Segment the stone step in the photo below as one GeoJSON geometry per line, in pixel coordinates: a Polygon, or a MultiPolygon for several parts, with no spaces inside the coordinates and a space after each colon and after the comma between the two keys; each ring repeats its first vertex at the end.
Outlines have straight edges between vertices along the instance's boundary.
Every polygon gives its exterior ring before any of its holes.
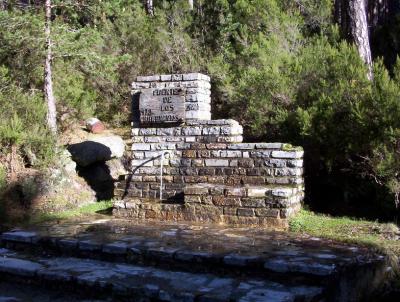
{"type": "Polygon", "coordinates": [[[55,288],[65,291],[69,289],[93,297],[110,297],[114,300],[125,301],[182,301],[315,301],[320,301],[324,293],[322,287],[308,286],[290,286],[257,278],[242,278],[222,277],[211,274],[195,274],[186,272],[166,270],[150,267],[106,262],[104,261],[66,257],[60,258],[36,257],[3,249],[0,253],[0,280],[10,280],[23,282],[55,288]]]}
{"type": "Polygon", "coordinates": [[[370,283],[387,268],[383,257],[369,252],[365,249],[325,241],[307,236],[294,237],[286,233],[243,228],[237,229],[229,229],[210,225],[205,227],[196,225],[149,223],[144,225],[130,221],[111,220],[69,225],[71,226],[56,225],[33,231],[16,230],[2,234],[2,245],[9,249],[31,254],[35,256],[42,255],[57,257],[61,256],[104,261],[123,264],[144,265],[160,269],[182,271],[199,274],[210,274],[232,278],[258,278],[291,286],[312,286],[321,287],[332,295],[351,296],[367,290],[370,283]]]}
{"type": "MultiPolygon", "coordinates": [[[[167,242],[150,239],[143,240],[139,237],[131,236],[123,237],[118,240],[109,240],[86,236],[79,238],[70,237],[42,236],[38,232],[22,231],[2,233],[2,245],[6,248],[38,255],[69,256],[114,262],[135,263],[142,263],[161,267],[183,269],[193,272],[217,272],[223,274],[238,275],[242,274],[260,276],[269,276],[275,279],[285,279],[288,273],[297,278],[310,283],[320,283],[325,278],[335,276],[340,269],[332,259],[337,258],[333,255],[327,254],[311,254],[306,255],[289,252],[285,255],[283,251],[267,255],[251,253],[244,254],[226,251],[215,252],[185,248],[178,245],[172,246],[167,242]]],[[[343,259],[347,264],[351,264],[353,259],[343,259]]]]}

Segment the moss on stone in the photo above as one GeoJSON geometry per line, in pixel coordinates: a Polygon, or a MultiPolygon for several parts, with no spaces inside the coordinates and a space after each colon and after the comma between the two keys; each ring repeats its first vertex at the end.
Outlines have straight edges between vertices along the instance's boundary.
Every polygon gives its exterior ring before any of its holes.
{"type": "Polygon", "coordinates": [[[288,143],[282,145],[282,150],[285,151],[303,151],[303,148],[300,146],[294,146],[290,144],[286,144],[288,143]]]}

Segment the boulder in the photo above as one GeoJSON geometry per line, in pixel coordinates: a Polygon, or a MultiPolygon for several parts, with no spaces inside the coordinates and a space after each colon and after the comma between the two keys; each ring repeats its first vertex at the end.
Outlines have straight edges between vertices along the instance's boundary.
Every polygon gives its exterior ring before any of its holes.
{"type": "Polygon", "coordinates": [[[108,168],[110,176],[114,181],[118,181],[120,177],[120,176],[128,174],[128,172],[125,168],[122,159],[111,159],[105,163],[108,168]]]}
{"type": "Polygon", "coordinates": [[[99,163],[95,163],[86,167],[78,167],[78,175],[84,179],[91,188],[96,194],[96,200],[106,200],[114,198],[114,180],[110,174],[109,168],[106,164],[106,162],[101,162],[99,163]]]}
{"type": "Polygon", "coordinates": [[[125,150],[125,144],[123,140],[120,136],[116,135],[109,135],[107,136],[98,136],[92,137],[88,140],[91,141],[96,142],[101,144],[109,148],[111,152],[111,158],[119,158],[123,157],[125,150]]]}
{"type": "Polygon", "coordinates": [[[77,173],[76,172],[76,163],[77,162],[73,161],[71,153],[67,150],[64,150],[59,154],[58,159],[59,163],[62,168],[68,175],[77,173]]]}
{"type": "Polygon", "coordinates": [[[71,154],[74,161],[80,166],[85,167],[92,164],[96,162],[104,162],[109,160],[112,158],[120,158],[123,156],[125,149],[125,145],[122,138],[113,134],[108,136],[103,136],[93,137],[86,141],[79,143],[73,144],[68,147],[68,150],[71,154]]]}

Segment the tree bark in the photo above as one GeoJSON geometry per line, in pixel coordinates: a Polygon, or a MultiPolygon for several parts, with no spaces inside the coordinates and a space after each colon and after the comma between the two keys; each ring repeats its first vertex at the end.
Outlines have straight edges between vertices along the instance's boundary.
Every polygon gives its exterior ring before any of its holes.
{"type": "Polygon", "coordinates": [[[52,60],[52,53],[51,32],[50,28],[51,22],[51,0],[45,0],[45,36],[46,42],[45,47],[46,51],[46,55],[44,71],[44,88],[45,100],[47,104],[47,125],[53,134],[57,134],[56,110],[55,99],[53,91],[52,74],[51,64],[52,60]]]}
{"type": "Polygon", "coordinates": [[[7,8],[7,0],[0,0],[0,10],[6,10],[7,8]]]}
{"type": "Polygon", "coordinates": [[[145,0],[145,8],[148,15],[153,16],[154,14],[153,0],[145,0]]]}
{"type": "Polygon", "coordinates": [[[189,6],[192,11],[194,8],[194,0],[188,0],[189,6]]]}
{"type": "Polygon", "coordinates": [[[372,67],[372,59],[369,38],[368,26],[367,19],[367,14],[365,0],[350,0],[349,3],[350,30],[352,38],[355,44],[362,59],[368,67],[368,77],[370,80],[373,78],[372,67]]]}

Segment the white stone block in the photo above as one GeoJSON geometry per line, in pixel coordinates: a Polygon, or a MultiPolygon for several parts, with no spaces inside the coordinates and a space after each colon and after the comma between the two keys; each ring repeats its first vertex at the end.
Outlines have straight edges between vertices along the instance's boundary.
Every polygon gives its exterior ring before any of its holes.
{"type": "Polygon", "coordinates": [[[206,111],[186,111],[185,114],[185,118],[188,119],[197,119],[206,120],[211,118],[211,113],[206,111]]]}
{"type": "Polygon", "coordinates": [[[243,127],[240,125],[236,125],[238,126],[225,126],[221,127],[221,134],[224,135],[242,135],[243,133],[243,127]]]}
{"type": "Polygon", "coordinates": [[[292,159],[302,158],[304,154],[304,151],[272,151],[272,155],[271,156],[275,158],[294,158],[292,159]]]}
{"type": "Polygon", "coordinates": [[[156,143],[160,142],[160,137],[154,136],[148,136],[150,137],[145,137],[144,139],[145,143],[156,143]]]}
{"type": "Polygon", "coordinates": [[[242,152],[240,151],[228,151],[222,150],[224,151],[221,151],[220,155],[221,157],[236,158],[241,158],[242,156],[242,152]]]}
{"type": "Polygon", "coordinates": [[[172,79],[172,75],[170,74],[166,75],[161,75],[161,81],[171,81],[172,79]]]}
{"type": "Polygon", "coordinates": [[[211,91],[210,89],[198,88],[186,88],[186,92],[187,96],[189,94],[200,94],[207,95],[207,96],[211,95],[211,91]]]}
{"type": "Polygon", "coordinates": [[[140,128],[139,131],[139,135],[156,135],[157,133],[157,128],[140,128]]]}
{"type": "Polygon", "coordinates": [[[131,166],[132,168],[139,167],[152,167],[154,165],[152,160],[146,159],[133,159],[135,160],[131,160],[131,166]]]}
{"type": "Polygon", "coordinates": [[[195,94],[187,94],[185,97],[186,102],[202,103],[209,104],[211,103],[211,98],[209,95],[197,93],[195,94]]]}
{"type": "Polygon", "coordinates": [[[210,82],[211,80],[211,79],[208,75],[202,74],[201,75],[201,79],[205,81],[210,82]]]}
{"type": "Polygon", "coordinates": [[[202,133],[204,135],[220,135],[221,131],[221,127],[215,126],[213,127],[207,127],[203,128],[202,133]]]}
{"type": "Polygon", "coordinates": [[[201,80],[210,82],[210,77],[206,75],[199,73],[189,73],[187,74],[183,74],[183,80],[186,81],[201,80]]]}
{"type": "Polygon", "coordinates": [[[145,82],[160,81],[160,75],[152,75],[150,76],[138,76],[136,80],[138,82],[145,82]]]}
{"type": "Polygon", "coordinates": [[[137,151],[144,150],[150,150],[150,144],[140,143],[134,143],[133,145],[132,143],[131,149],[132,151],[139,150],[137,151]]]}
{"type": "Polygon", "coordinates": [[[133,136],[131,140],[133,144],[134,143],[144,143],[144,136],[133,136]]]}
{"type": "Polygon", "coordinates": [[[144,152],[139,152],[136,151],[132,152],[132,158],[135,159],[143,159],[144,157],[144,152]]]}
{"type": "Polygon", "coordinates": [[[136,91],[138,89],[143,89],[150,88],[150,83],[148,82],[132,82],[131,87],[133,91],[136,91]]]}
{"type": "Polygon", "coordinates": [[[277,188],[272,190],[272,195],[278,197],[283,197],[287,198],[293,195],[293,189],[287,188],[277,188]]]}
{"type": "Polygon", "coordinates": [[[251,143],[239,143],[241,144],[237,144],[227,145],[228,149],[237,150],[250,150],[255,149],[255,145],[257,144],[251,143]]]}
{"type": "Polygon", "coordinates": [[[215,167],[219,166],[224,167],[228,167],[229,165],[229,160],[225,159],[206,159],[205,161],[205,165],[211,167],[215,167]]]}
{"type": "Polygon", "coordinates": [[[156,151],[144,151],[144,154],[145,158],[152,158],[156,157],[160,155],[160,152],[156,151]]]}
{"type": "Polygon", "coordinates": [[[290,167],[299,167],[299,168],[303,167],[303,160],[288,160],[287,162],[287,166],[290,167]]]}
{"type": "Polygon", "coordinates": [[[250,156],[254,158],[254,157],[257,158],[269,158],[271,155],[271,151],[267,150],[259,150],[257,151],[252,151],[250,152],[250,156]]]}
{"type": "Polygon", "coordinates": [[[176,144],[172,143],[160,143],[156,144],[152,144],[151,146],[151,150],[175,150],[176,148],[176,144]]]}
{"type": "Polygon", "coordinates": [[[196,142],[196,137],[192,136],[187,136],[189,137],[185,137],[185,142],[191,143],[192,142],[196,142]]]}
{"type": "Polygon", "coordinates": [[[248,188],[247,191],[247,196],[250,197],[265,197],[268,190],[267,188],[248,188]]]}
{"type": "Polygon", "coordinates": [[[282,143],[256,143],[256,148],[259,149],[281,149],[283,145],[282,143]]]}
{"type": "Polygon", "coordinates": [[[183,127],[182,130],[182,134],[185,135],[193,136],[194,135],[201,135],[202,133],[202,129],[199,127],[183,127]]]}

